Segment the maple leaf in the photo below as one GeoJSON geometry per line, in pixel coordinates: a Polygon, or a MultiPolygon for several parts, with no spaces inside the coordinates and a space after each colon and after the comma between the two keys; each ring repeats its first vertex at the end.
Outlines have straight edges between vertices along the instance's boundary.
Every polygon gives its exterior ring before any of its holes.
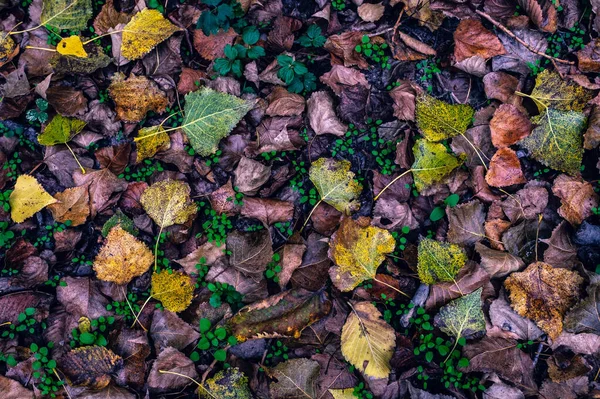
{"type": "Polygon", "coordinates": [[[320,368],[319,363],[313,360],[302,358],[293,359],[280,363],[270,371],[278,381],[270,384],[270,389],[271,397],[275,399],[311,398],[317,398],[317,384],[320,368]]]}
{"type": "Polygon", "coordinates": [[[164,180],[156,183],[146,189],[140,197],[140,201],[144,209],[161,229],[177,224],[184,224],[188,219],[196,214],[197,206],[190,200],[190,188],[188,184],[182,181],[174,180],[164,180]]]}
{"type": "Polygon", "coordinates": [[[423,238],[420,242],[418,248],[418,264],[417,268],[420,280],[426,284],[433,284],[444,281],[454,281],[454,278],[465,264],[468,258],[464,250],[458,245],[436,241],[428,238],[423,238]]]}
{"type": "Polygon", "coordinates": [[[360,194],[363,186],[354,179],[354,173],[350,171],[351,163],[345,160],[337,160],[330,158],[320,158],[312,163],[309,172],[309,177],[312,182],[319,193],[321,200],[332,206],[341,212],[348,214],[359,207],[359,203],[355,200],[360,194]]]}
{"type": "MultiPolygon", "coordinates": [[[[349,217],[344,217],[339,228],[334,234],[330,243],[329,256],[335,264],[329,271],[330,277],[337,288],[345,292],[350,291],[365,280],[376,279],[376,270],[385,259],[385,254],[394,252],[396,241],[387,230],[369,225],[367,218],[362,218],[358,222],[349,217]]],[[[376,280],[389,287],[387,283],[376,280]]],[[[391,288],[397,291],[396,287],[391,288]]]]}
{"type": "Polygon", "coordinates": [[[129,283],[133,278],[141,275],[147,271],[154,259],[152,252],[147,248],[145,244],[126,231],[120,226],[116,226],[110,230],[107,236],[105,244],[101,249],[95,259],[93,267],[96,272],[97,276],[100,280],[113,282],[120,285],[129,283]]]}
{"type": "Polygon", "coordinates": [[[38,142],[42,145],[47,146],[51,146],[59,144],[65,144],[69,141],[85,127],[86,122],[75,118],[70,118],[57,114],[46,127],[42,133],[38,135],[38,142]]]}
{"type": "Polygon", "coordinates": [[[14,189],[10,195],[9,200],[11,215],[12,220],[17,223],[21,223],[48,205],[58,201],[50,195],[38,182],[35,177],[28,175],[20,175],[17,179],[14,189]]]}
{"type": "Polygon", "coordinates": [[[62,55],[68,56],[72,56],[82,58],[87,58],[88,55],[83,46],[83,42],[81,41],[80,37],[76,35],[71,36],[60,40],[56,47],[57,52],[62,55]]]}
{"type": "Polygon", "coordinates": [[[192,302],[195,285],[191,278],[185,273],[178,271],[162,271],[153,273],[152,277],[151,296],[161,302],[165,309],[174,312],[180,312],[186,309],[192,302]]]}
{"type": "Polygon", "coordinates": [[[87,28],[87,21],[91,18],[93,13],[91,0],[44,0],[40,20],[42,25],[47,25],[55,28],[59,30],[66,29],[74,31],[83,30],[87,28]]]}
{"type": "Polygon", "coordinates": [[[503,284],[510,293],[510,301],[513,308],[519,315],[532,319],[545,332],[553,339],[559,336],[563,328],[562,320],[566,311],[577,302],[579,295],[579,287],[583,282],[583,278],[573,271],[565,269],[554,268],[550,265],[542,262],[531,263],[523,272],[512,273],[503,284]]]}
{"type": "Polygon", "coordinates": [[[532,118],[532,122],[538,124],[529,136],[518,143],[530,151],[532,157],[548,167],[573,175],[579,174],[583,155],[583,144],[582,133],[586,126],[586,118],[583,113],[574,111],[561,111],[553,109],[546,109],[539,115],[532,118]]]}
{"type": "Polygon", "coordinates": [[[465,154],[460,154],[458,158],[452,154],[447,152],[446,147],[442,144],[430,142],[424,139],[418,139],[413,146],[413,151],[415,159],[411,169],[413,175],[416,188],[420,191],[433,184],[439,182],[449,175],[452,171],[462,165],[466,158],[465,154]]]}
{"type": "Polygon", "coordinates": [[[161,91],[155,83],[144,76],[136,76],[132,75],[126,79],[124,73],[116,72],[111,79],[111,83],[108,89],[110,96],[116,104],[116,110],[118,117],[127,122],[138,122],[142,120],[148,111],[153,111],[157,113],[162,113],[167,108],[168,100],[164,92],[161,91]]]}
{"type": "Polygon", "coordinates": [[[572,81],[564,81],[557,72],[546,69],[536,76],[536,82],[535,87],[530,95],[519,93],[517,94],[531,98],[537,105],[540,113],[550,108],[562,111],[574,111],[581,112],[584,108],[586,104],[593,96],[593,92],[584,88],[572,81]]]}
{"type": "Polygon", "coordinates": [[[160,126],[153,126],[140,129],[136,138],[137,148],[137,152],[136,163],[139,163],[145,159],[153,157],[158,152],[168,150],[170,147],[170,138],[161,124],[160,126]],[[147,135],[149,139],[144,139],[147,135]]]}
{"type": "Polygon", "coordinates": [[[341,350],[346,360],[367,376],[377,378],[387,378],[391,372],[390,362],[395,346],[395,330],[381,318],[381,314],[374,305],[369,302],[361,302],[354,305],[342,329],[341,342],[341,350]]]}
{"type": "Polygon", "coordinates": [[[78,187],[69,188],[55,195],[55,198],[58,202],[49,205],[48,208],[51,212],[55,221],[63,223],[70,219],[73,227],[84,224],[90,214],[89,201],[89,192],[87,186],[76,186],[78,187]]]}
{"type": "Polygon", "coordinates": [[[417,125],[427,140],[436,142],[459,135],[464,135],[468,127],[471,123],[474,111],[469,105],[460,104],[452,105],[426,94],[417,96],[415,113],[417,125]]]}
{"type": "Polygon", "coordinates": [[[180,29],[162,16],[163,15],[157,10],[146,8],[134,15],[132,19],[123,27],[121,54],[129,60],[135,60],[141,58],[160,43],[168,38],[175,32],[180,29]]]}
{"type": "Polygon", "coordinates": [[[450,336],[454,337],[458,342],[461,338],[470,339],[484,334],[486,327],[485,320],[481,305],[481,295],[483,288],[479,288],[473,292],[451,301],[451,302],[441,308],[438,314],[435,318],[435,324],[444,332],[450,336]]]}

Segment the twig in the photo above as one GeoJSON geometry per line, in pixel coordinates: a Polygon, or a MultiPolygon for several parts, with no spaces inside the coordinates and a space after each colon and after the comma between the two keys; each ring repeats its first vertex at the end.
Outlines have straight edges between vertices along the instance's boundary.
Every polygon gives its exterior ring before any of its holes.
{"type": "Polygon", "coordinates": [[[533,361],[533,367],[534,369],[538,361],[541,351],[543,347],[543,343],[541,341],[538,345],[538,350],[537,348],[536,354],[533,361]]]}
{"type": "MultiPolygon", "coordinates": [[[[212,362],[203,374],[201,380],[201,384],[204,384],[208,376],[216,364],[217,363],[217,359],[214,359],[212,362]]],[[[228,345],[222,349],[226,351],[232,346],[228,345]]]]}
{"type": "Polygon", "coordinates": [[[554,62],[557,62],[569,65],[575,65],[574,62],[557,58],[551,56],[537,50],[514,34],[513,32],[484,12],[479,10],[475,10],[475,12],[486,19],[495,26],[514,39],[529,50],[534,53],[538,55],[548,59],[554,62]]]}

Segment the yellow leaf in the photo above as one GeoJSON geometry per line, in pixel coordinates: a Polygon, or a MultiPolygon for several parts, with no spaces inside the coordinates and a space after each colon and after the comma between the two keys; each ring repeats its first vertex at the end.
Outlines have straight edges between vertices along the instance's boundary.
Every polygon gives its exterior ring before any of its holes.
{"type": "Polygon", "coordinates": [[[8,33],[9,32],[0,32],[0,68],[7,63],[16,56],[19,52],[20,48],[8,33]]]}
{"type": "Polygon", "coordinates": [[[354,179],[355,174],[350,171],[351,163],[345,160],[338,161],[332,158],[320,158],[312,164],[309,172],[309,176],[319,193],[321,200],[327,203],[335,208],[339,211],[348,214],[357,209],[360,205],[356,198],[360,195],[363,186],[354,179]]]}
{"type": "Polygon", "coordinates": [[[417,268],[420,280],[426,284],[435,284],[439,282],[450,281],[454,281],[454,278],[465,264],[468,259],[464,250],[458,245],[443,242],[439,242],[428,238],[423,238],[420,242],[418,248],[418,264],[417,268]]]}
{"type": "Polygon", "coordinates": [[[21,223],[48,205],[58,201],[48,193],[44,189],[33,176],[27,175],[20,175],[17,180],[14,189],[9,198],[9,202],[11,209],[11,217],[14,222],[21,223]]]}
{"type": "Polygon", "coordinates": [[[385,254],[393,252],[395,248],[395,240],[387,230],[369,225],[367,218],[362,218],[356,221],[349,217],[345,217],[342,221],[339,228],[333,236],[329,254],[336,265],[330,269],[330,276],[335,286],[342,291],[346,292],[352,290],[363,281],[375,278],[377,269],[385,258],[385,254]]]}
{"type": "Polygon", "coordinates": [[[354,388],[347,388],[345,389],[329,389],[328,391],[330,392],[334,399],[355,399],[356,397],[354,394],[354,388]]]}
{"type": "Polygon", "coordinates": [[[161,302],[165,309],[174,312],[180,312],[186,309],[190,304],[193,298],[193,294],[195,285],[191,278],[187,274],[177,271],[161,271],[163,272],[153,273],[152,280],[151,296],[161,302]]]}
{"type": "Polygon", "coordinates": [[[143,128],[139,130],[136,142],[137,146],[137,152],[136,163],[139,163],[145,159],[153,157],[157,152],[166,150],[170,148],[170,138],[162,126],[153,126],[151,127],[143,128]],[[147,139],[146,136],[150,136],[147,139]]]}
{"type": "Polygon", "coordinates": [[[183,224],[192,216],[196,215],[197,207],[190,199],[190,189],[188,185],[182,181],[170,180],[166,180],[155,183],[144,191],[140,199],[141,204],[151,218],[162,228],[168,227],[175,224],[183,224]]]}
{"type": "Polygon", "coordinates": [[[132,74],[129,78],[125,79],[125,75],[119,72],[113,75],[111,79],[111,83],[108,89],[110,96],[116,104],[116,111],[119,118],[127,122],[140,122],[149,110],[159,113],[164,112],[168,103],[167,96],[155,83],[144,76],[136,76],[132,74]]]}
{"type": "Polygon", "coordinates": [[[117,284],[127,284],[135,277],[139,276],[146,272],[154,260],[153,254],[146,246],[146,245],[124,230],[120,226],[116,226],[109,231],[105,244],[101,249],[95,259],[93,267],[97,274],[97,276],[100,280],[114,282],[117,284]]]}
{"type": "Polygon", "coordinates": [[[341,350],[346,360],[353,365],[367,376],[377,378],[388,378],[391,370],[389,363],[395,347],[395,330],[381,318],[381,314],[374,305],[369,302],[361,302],[354,305],[348,317],[342,330],[341,341],[341,350]]]}
{"type": "Polygon", "coordinates": [[[70,219],[73,227],[84,224],[90,213],[89,202],[89,192],[87,186],[76,186],[78,187],[69,188],[59,193],[55,194],[55,197],[59,202],[52,204],[48,207],[52,214],[55,221],[63,223],[70,219]]]}
{"type": "Polygon", "coordinates": [[[43,132],[38,135],[38,142],[42,145],[47,146],[51,146],[59,144],[65,144],[70,141],[72,137],[78,134],[85,126],[87,122],[74,118],[70,118],[57,114],[45,128],[43,132]]]}
{"type": "Polygon", "coordinates": [[[67,38],[63,38],[57,45],[56,49],[59,54],[67,56],[73,56],[87,59],[88,55],[83,46],[83,44],[79,36],[73,35],[67,38]]]}
{"type": "Polygon", "coordinates": [[[168,38],[175,32],[180,29],[163,17],[159,11],[151,9],[144,9],[135,15],[127,25],[123,29],[121,53],[124,57],[130,60],[138,59],[142,57],[150,51],[157,45],[168,38]]]}

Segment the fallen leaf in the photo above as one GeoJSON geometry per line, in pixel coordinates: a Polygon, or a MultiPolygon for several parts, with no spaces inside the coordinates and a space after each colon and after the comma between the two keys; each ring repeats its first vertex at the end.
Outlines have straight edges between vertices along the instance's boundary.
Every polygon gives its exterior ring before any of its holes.
{"type": "Polygon", "coordinates": [[[38,135],[38,142],[42,145],[51,146],[59,144],[65,144],[69,141],[85,127],[86,122],[78,119],[64,117],[58,113],[45,128],[43,132],[38,135]]]}
{"type": "Polygon", "coordinates": [[[464,134],[471,123],[474,111],[469,105],[459,104],[452,105],[426,94],[422,94],[417,97],[416,102],[416,109],[415,113],[417,125],[427,140],[436,142],[459,135],[464,134]]]}
{"type": "Polygon", "coordinates": [[[146,381],[149,388],[155,392],[167,392],[173,390],[179,390],[190,384],[189,378],[194,379],[198,379],[198,374],[192,360],[185,355],[174,348],[170,347],[158,353],[146,381]],[[182,374],[188,378],[183,377],[175,374],[163,373],[160,371],[167,371],[173,373],[182,374]]]}
{"type": "Polygon", "coordinates": [[[94,20],[93,25],[95,32],[99,35],[104,34],[109,32],[109,29],[113,28],[120,24],[126,24],[131,18],[131,14],[121,11],[117,11],[114,5],[114,0],[107,0],[94,20]]]}
{"type": "Polygon", "coordinates": [[[448,243],[440,242],[428,238],[424,238],[419,242],[418,251],[418,264],[417,268],[420,280],[426,284],[433,284],[444,281],[454,281],[454,278],[465,264],[467,260],[466,254],[462,248],[457,245],[448,243]]]}
{"type": "Polygon", "coordinates": [[[333,101],[327,92],[323,91],[319,91],[317,92],[313,92],[307,102],[307,113],[309,121],[311,127],[317,135],[326,134],[332,134],[338,136],[343,136],[346,132],[348,130],[346,125],[339,121],[334,110],[333,101]]]}
{"type": "Polygon", "coordinates": [[[158,11],[153,9],[146,8],[134,15],[132,19],[123,28],[121,54],[129,60],[135,60],[141,58],[160,43],[168,38],[179,29],[168,20],[158,11]]]}
{"type": "Polygon", "coordinates": [[[77,386],[85,386],[94,389],[101,389],[105,387],[110,383],[111,379],[110,375],[116,372],[118,368],[122,367],[123,361],[121,357],[104,347],[94,345],[74,349],[68,352],[60,361],[60,369],[65,375],[70,385],[77,386]]]}
{"type": "Polygon", "coordinates": [[[338,97],[344,88],[350,86],[359,85],[365,87],[369,87],[368,81],[363,73],[355,69],[336,64],[332,66],[331,70],[320,77],[320,81],[329,86],[338,97]]]}
{"type": "Polygon", "coordinates": [[[241,215],[246,217],[260,220],[264,225],[268,226],[278,222],[286,222],[292,219],[294,214],[294,207],[292,203],[275,199],[261,198],[248,197],[243,199],[243,205],[241,211],[241,215]]]}
{"type": "Polygon", "coordinates": [[[198,391],[199,398],[209,399],[220,398],[243,399],[250,399],[252,395],[248,385],[248,377],[236,367],[237,368],[230,368],[219,371],[214,376],[206,381],[206,390],[200,389],[198,391]]]}
{"type": "Polygon", "coordinates": [[[46,94],[48,102],[59,114],[69,117],[74,117],[78,115],[84,114],[87,110],[88,101],[83,92],[72,87],[66,86],[51,86],[46,90],[46,94]]]}
{"type": "Polygon", "coordinates": [[[409,81],[400,81],[398,85],[388,92],[393,101],[394,116],[401,120],[415,121],[416,100],[417,96],[420,92],[420,88],[409,81]]]}
{"type": "Polygon", "coordinates": [[[369,219],[356,221],[351,218],[346,217],[341,220],[340,226],[332,238],[330,244],[329,256],[335,264],[329,271],[330,276],[335,286],[343,292],[351,291],[363,281],[375,278],[377,269],[385,259],[385,255],[394,251],[396,242],[389,231],[368,225],[369,219]]]}
{"type": "Polygon", "coordinates": [[[61,39],[57,45],[56,49],[58,53],[64,56],[72,56],[82,58],[88,58],[88,53],[84,50],[84,45],[79,36],[75,35],[69,36],[71,37],[61,39]]]}
{"type": "Polygon", "coordinates": [[[344,389],[330,389],[328,390],[331,395],[332,395],[334,399],[351,399],[355,398],[354,393],[354,388],[348,388],[344,389]]]}
{"type": "Polygon", "coordinates": [[[581,179],[561,174],[555,179],[552,187],[552,191],[561,201],[561,206],[558,210],[558,214],[575,226],[579,225],[587,218],[593,215],[593,209],[597,209],[599,204],[599,197],[595,192],[593,186],[588,182],[581,179]]]}
{"type": "Polygon", "coordinates": [[[87,169],[85,174],[82,174],[80,170],[76,170],[73,175],[73,180],[77,186],[87,186],[90,196],[90,215],[92,219],[100,212],[113,203],[112,194],[124,191],[127,187],[127,183],[123,180],[119,179],[108,169],[93,170],[87,169]]]}
{"type": "Polygon", "coordinates": [[[123,73],[118,72],[113,75],[110,86],[108,88],[110,96],[116,104],[116,111],[119,118],[127,122],[137,123],[143,119],[148,111],[153,111],[159,113],[164,112],[168,103],[165,93],[161,91],[155,83],[144,76],[139,76],[131,75],[126,79],[123,73]]]}
{"type": "Polygon", "coordinates": [[[168,150],[171,146],[171,142],[169,136],[165,131],[164,127],[160,125],[145,128],[141,128],[138,132],[136,144],[137,150],[136,163],[140,163],[145,159],[151,158],[158,152],[168,150]]]}
{"type": "Polygon", "coordinates": [[[197,209],[197,205],[190,200],[190,188],[185,182],[177,180],[163,180],[152,185],[145,190],[140,198],[140,202],[147,213],[161,229],[177,224],[183,224],[196,215],[197,209]]]}
{"type": "Polygon", "coordinates": [[[272,376],[278,380],[270,384],[270,394],[273,399],[291,399],[304,397],[309,398],[317,398],[317,388],[316,384],[318,375],[320,370],[320,365],[315,361],[301,358],[286,361],[279,364],[271,370],[272,376]]]}
{"type": "Polygon", "coordinates": [[[518,184],[526,183],[525,175],[524,177],[518,157],[515,151],[507,147],[499,149],[491,159],[488,172],[486,174],[485,179],[488,184],[493,187],[505,187],[518,184]]]}
{"type": "MultiPolygon", "coordinates": [[[[327,40],[324,46],[324,49],[330,52],[334,56],[341,61],[345,67],[357,66],[361,69],[368,69],[370,64],[363,58],[361,54],[355,51],[355,47],[360,44],[364,33],[359,31],[348,31],[337,35],[330,35],[327,40]]],[[[340,62],[336,62],[338,65],[340,62]]]]}
{"type": "Polygon", "coordinates": [[[582,73],[595,73],[600,72],[600,39],[594,39],[585,45],[585,47],[577,52],[576,54],[578,61],[578,66],[582,73]]]}
{"type": "Polygon", "coordinates": [[[2,376],[0,376],[0,390],[5,394],[4,399],[34,399],[34,393],[21,385],[18,381],[2,376]]]}
{"type": "Polygon", "coordinates": [[[360,206],[356,198],[360,195],[363,186],[354,179],[354,173],[350,171],[351,163],[345,160],[336,160],[332,158],[320,158],[313,162],[309,171],[309,177],[320,195],[321,200],[332,206],[339,211],[348,214],[355,210],[360,206]]]}
{"type": "Polygon", "coordinates": [[[438,143],[432,143],[424,139],[418,139],[413,146],[413,152],[415,159],[412,168],[415,185],[418,191],[421,191],[435,183],[442,181],[445,178],[455,169],[462,165],[466,157],[463,153],[457,157],[446,151],[446,147],[442,144],[438,143]]]}
{"type": "Polygon", "coordinates": [[[524,262],[519,258],[507,252],[491,249],[480,243],[475,243],[475,249],[479,254],[481,258],[481,265],[488,273],[493,278],[503,277],[521,269],[524,267],[524,262]]]}
{"type": "Polygon", "coordinates": [[[542,30],[551,33],[555,32],[557,28],[558,20],[557,10],[552,2],[538,2],[538,0],[518,0],[519,5],[534,24],[542,30]]]}
{"type": "Polygon", "coordinates": [[[151,251],[146,246],[146,245],[127,232],[120,226],[116,226],[109,231],[106,242],[99,252],[95,259],[93,266],[99,280],[114,282],[121,285],[129,283],[132,279],[145,273],[154,261],[154,257],[151,251]]]}
{"type": "Polygon", "coordinates": [[[471,19],[462,19],[453,34],[455,43],[454,56],[457,63],[474,56],[478,56],[486,60],[498,55],[506,54],[505,48],[496,36],[482,25],[479,20],[471,19]]]}
{"type": "Polygon", "coordinates": [[[267,265],[272,259],[273,254],[271,237],[268,231],[264,229],[253,232],[240,232],[236,230],[227,235],[227,248],[231,253],[230,258],[230,262],[233,267],[247,276],[255,280],[259,280],[263,278],[263,274],[267,265]]]}
{"type": "Polygon", "coordinates": [[[492,119],[490,122],[491,138],[495,147],[500,148],[511,146],[529,135],[532,129],[532,125],[527,116],[520,112],[514,105],[508,104],[502,104],[496,110],[492,119]]]}
{"type": "Polygon", "coordinates": [[[522,189],[518,191],[501,203],[502,209],[511,222],[515,223],[523,219],[523,218],[529,220],[537,219],[539,214],[543,213],[548,203],[548,191],[542,186],[537,186],[529,184],[522,189]]]}
{"type": "Polygon", "coordinates": [[[246,157],[242,157],[234,173],[235,177],[234,184],[235,188],[240,192],[246,195],[255,195],[259,190],[262,185],[266,183],[271,176],[271,167],[246,157]]]}
{"type": "MultiPolygon", "coordinates": [[[[549,108],[553,110],[568,112],[571,111],[578,112],[582,112],[587,103],[592,97],[592,91],[586,89],[572,81],[563,80],[557,72],[547,69],[537,75],[535,86],[532,92],[529,96],[536,104],[540,113],[548,112],[549,108]]],[[[527,0],[531,2],[536,0],[527,0]]]]}
{"type": "Polygon", "coordinates": [[[226,31],[220,30],[215,34],[211,34],[210,36],[206,36],[200,28],[193,31],[193,41],[194,49],[205,59],[211,61],[215,60],[217,58],[221,58],[225,56],[224,49],[226,45],[233,45],[234,41],[237,36],[237,34],[234,29],[230,28],[226,31]]]}
{"type": "Polygon", "coordinates": [[[554,382],[550,380],[545,380],[542,385],[539,391],[540,395],[547,399],[575,399],[586,396],[589,392],[589,380],[588,376],[582,376],[578,377],[575,377],[564,382],[560,383],[554,382]]]}
{"type": "Polygon", "coordinates": [[[477,290],[454,300],[440,309],[434,320],[435,324],[442,331],[456,340],[463,338],[468,339],[476,338],[485,334],[486,325],[481,305],[481,301],[482,287],[477,290]]]}
{"type": "Polygon", "coordinates": [[[447,236],[447,240],[452,243],[465,246],[473,244],[485,238],[485,232],[483,227],[485,220],[485,214],[483,204],[476,200],[454,206],[446,209],[446,213],[449,221],[449,228],[447,236]]]}
{"type": "Polygon", "coordinates": [[[364,3],[357,7],[357,12],[359,16],[363,21],[370,22],[375,22],[379,20],[384,14],[385,6],[381,3],[364,3]]]}
{"type": "Polygon", "coordinates": [[[542,262],[531,263],[523,272],[512,273],[505,281],[504,285],[510,292],[510,299],[511,305],[519,315],[532,319],[545,332],[553,339],[559,336],[563,328],[563,316],[578,300],[580,286],[583,282],[583,278],[573,271],[555,268],[542,262]]]}
{"type": "Polygon", "coordinates": [[[492,302],[489,308],[489,317],[492,325],[501,329],[503,338],[513,337],[522,340],[530,340],[534,341],[542,337],[545,333],[532,321],[519,315],[513,310],[505,297],[503,292],[499,297],[492,302]]]}
{"type": "Polygon", "coordinates": [[[571,269],[578,263],[577,250],[577,246],[572,242],[571,237],[574,234],[573,229],[566,221],[562,221],[552,232],[550,239],[541,239],[540,241],[548,245],[544,252],[543,258],[545,263],[567,268],[571,269]]]}
{"type": "Polygon", "coordinates": [[[20,46],[17,45],[11,36],[6,32],[2,31],[0,34],[0,68],[12,60],[18,54],[20,50],[20,46]]]}
{"type": "Polygon", "coordinates": [[[269,105],[265,112],[270,116],[294,116],[302,114],[305,108],[305,100],[301,95],[288,92],[284,87],[277,86],[267,98],[269,105]]]}
{"type": "Polygon", "coordinates": [[[490,282],[490,276],[485,269],[475,262],[469,260],[455,277],[453,281],[439,282],[430,287],[430,293],[425,303],[426,310],[433,310],[438,309],[452,300],[459,298],[464,295],[473,292],[479,288],[483,288],[483,296],[488,296],[494,289],[490,282]]]}
{"type": "Polygon", "coordinates": [[[91,0],[44,0],[40,20],[41,24],[51,26],[59,30],[67,29],[65,30],[79,31],[87,28],[87,22],[92,16],[92,4],[91,0]]]}
{"type": "Polygon", "coordinates": [[[587,297],[581,301],[568,312],[564,319],[564,325],[566,330],[573,333],[591,333],[600,335],[600,317],[598,316],[600,311],[600,284],[597,282],[593,282],[587,289],[587,297]]]}
{"type": "Polygon", "coordinates": [[[278,283],[283,290],[287,285],[294,272],[303,262],[303,256],[306,250],[306,245],[302,244],[295,244],[289,243],[284,245],[281,255],[281,265],[282,269],[278,276],[278,283]]]}
{"type": "Polygon", "coordinates": [[[391,371],[390,361],[395,347],[395,330],[381,318],[381,314],[374,305],[369,302],[359,302],[352,306],[352,310],[347,318],[342,330],[341,341],[341,351],[347,361],[368,377],[381,378],[387,378],[391,371]]]}
{"type": "Polygon", "coordinates": [[[20,175],[17,180],[13,190],[10,195],[9,200],[12,221],[20,224],[47,206],[58,201],[47,193],[34,177],[30,175],[20,175]]]}
{"type": "Polygon", "coordinates": [[[499,100],[503,103],[507,103],[513,97],[520,81],[516,77],[504,72],[490,72],[483,77],[484,90],[487,98],[499,100]]]}
{"type": "Polygon", "coordinates": [[[190,305],[194,295],[195,284],[187,274],[179,271],[159,271],[152,274],[151,296],[161,302],[165,309],[174,312],[182,312],[190,305]]]}
{"type": "Polygon", "coordinates": [[[54,196],[57,201],[56,203],[50,204],[48,208],[57,222],[64,223],[69,219],[74,227],[85,223],[90,213],[89,204],[89,194],[87,186],[80,186],[78,187],[69,188],[60,193],[58,193],[54,196]]]}

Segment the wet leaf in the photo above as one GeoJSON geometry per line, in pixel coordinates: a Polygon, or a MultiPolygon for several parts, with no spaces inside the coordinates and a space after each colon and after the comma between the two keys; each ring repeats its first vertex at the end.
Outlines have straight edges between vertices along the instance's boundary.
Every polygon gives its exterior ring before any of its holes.
{"type": "Polygon", "coordinates": [[[177,180],[163,180],[152,185],[146,189],[140,197],[140,201],[144,209],[148,214],[161,229],[177,224],[184,224],[197,213],[197,206],[190,200],[190,189],[187,183],[177,180]]]}
{"type": "Polygon", "coordinates": [[[127,232],[120,226],[116,226],[109,231],[104,245],[96,257],[93,266],[99,280],[114,282],[117,284],[127,284],[135,277],[139,276],[146,272],[150,266],[154,261],[154,257],[151,251],[146,246],[146,245],[127,232]]]}
{"type": "Polygon", "coordinates": [[[181,312],[189,306],[193,298],[195,284],[189,276],[183,272],[163,270],[152,274],[151,296],[161,302],[165,309],[174,312],[181,312]]]}
{"type": "Polygon", "coordinates": [[[413,147],[413,152],[415,159],[412,168],[415,185],[418,191],[422,190],[433,184],[441,181],[445,178],[455,169],[462,165],[467,156],[460,154],[458,158],[452,154],[447,152],[443,144],[436,143],[432,143],[424,139],[418,139],[413,147]]]}
{"type": "Polygon", "coordinates": [[[38,182],[35,177],[28,175],[20,175],[17,179],[14,189],[10,195],[9,200],[11,215],[12,220],[17,223],[23,222],[48,205],[55,203],[57,200],[47,193],[43,187],[38,182]]]}
{"type": "Polygon", "coordinates": [[[454,281],[454,278],[465,264],[467,260],[466,252],[457,245],[448,243],[440,242],[428,238],[424,238],[419,242],[418,253],[418,268],[419,277],[424,284],[433,284],[444,281],[454,281]]]}
{"type": "Polygon", "coordinates": [[[65,374],[71,385],[78,386],[85,386],[94,389],[101,389],[105,387],[110,383],[111,379],[110,375],[115,373],[118,368],[122,367],[123,363],[123,359],[110,350],[104,347],[94,345],[74,349],[69,352],[61,359],[60,366],[61,371],[65,374]]]}
{"type": "Polygon", "coordinates": [[[170,137],[165,131],[164,127],[160,125],[154,126],[140,129],[136,138],[137,152],[136,163],[139,163],[146,159],[151,158],[158,152],[167,150],[171,147],[170,137]]]}
{"type": "Polygon", "coordinates": [[[481,305],[481,301],[482,287],[477,290],[454,300],[440,309],[439,313],[435,318],[435,323],[442,331],[458,340],[461,338],[470,339],[483,335],[486,329],[486,325],[481,305]]]}
{"type": "Polygon", "coordinates": [[[76,31],[84,30],[87,26],[87,22],[92,16],[92,4],[91,0],[44,0],[40,19],[42,24],[56,28],[60,30],[65,29],[76,31]]]}
{"type": "Polygon", "coordinates": [[[391,371],[390,362],[395,346],[395,330],[381,318],[381,314],[374,305],[369,302],[361,302],[355,304],[346,321],[342,330],[341,341],[341,350],[346,360],[368,377],[381,378],[387,378],[391,371]]]}
{"type": "Polygon", "coordinates": [[[298,359],[292,359],[279,364],[271,370],[273,376],[278,380],[270,384],[270,392],[273,399],[317,398],[317,388],[316,384],[319,373],[320,367],[319,363],[308,359],[300,358],[298,359]]]}
{"type": "Polygon", "coordinates": [[[118,117],[127,122],[138,122],[142,120],[148,111],[153,111],[161,114],[165,109],[168,103],[165,93],[161,91],[155,83],[144,76],[137,76],[131,75],[126,80],[124,74],[118,72],[113,75],[110,86],[108,88],[110,96],[116,104],[116,110],[118,117]]]}
{"type": "Polygon", "coordinates": [[[510,301],[513,308],[519,315],[532,319],[545,332],[553,339],[559,336],[563,328],[563,316],[576,302],[579,297],[579,289],[584,280],[576,272],[565,269],[559,269],[542,262],[531,263],[523,272],[512,273],[505,281],[504,285],[510,292],[510,301]]]}
{"type": "Polygon", "coordinates": [[[474,111],[469,105],[458,104],[452,105],[426,94],[422,94],[416,98],[416,109],[415,114],[418,127],[427,140],[436,142],[459,135],[464,134],[471,123],[474,111]]]}
{"type": "Polygon", "coordinates": [[[328,271],[335,286],[342,291],[346,292],[351,290],[364,281],[374,279],[379,266],[385,259],[385,255],[394,251],[396,242],[390,233],[386,230],[369,225],[369,220],[362,219],[358,222],[348,217],[344,217],[330,243],[329,256],[336,265],[328,271]]]}
{"type": "Polygon", "coordinates": [[[135,60],[141,58],[159,44],[180,29],[167,20],[159,11],[152,9],[146,8],[134,15],[132,19],[127,23],[123,29],[122,38],[121,54],[129,60],[135,60]]]}
{"type": "Polygon", "coordinates": [[[310,179],[319,193],[321,200],[332,206],[341,212],[348,214],[357,209],[359,204],[356,199],[360,194],[363,186],[354,179],[354,173],[350,171],[351,163],[345,160],[337,160],[330,158],[320,158],[312,163],[309,172],[310,179]]]}
{"type": "Polygon", "coordinates": [[[86,122],[75,118],[70,118],[57,114],[46,127],[42,133],[38,137],[38,141],[41,145],[50,146],[67,143],[69,141],[85,127],[86,122]]]}

